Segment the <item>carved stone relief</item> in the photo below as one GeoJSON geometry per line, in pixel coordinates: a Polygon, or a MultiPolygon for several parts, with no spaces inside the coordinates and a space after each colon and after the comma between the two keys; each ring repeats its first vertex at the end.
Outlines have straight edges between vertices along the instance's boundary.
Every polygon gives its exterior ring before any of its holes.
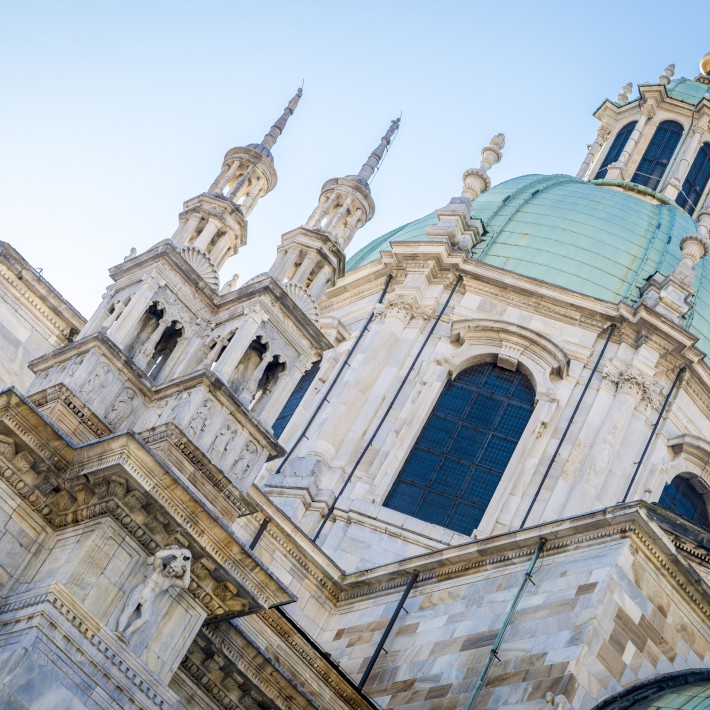
{"type": "Polygon", "coordinates": [[[104,362],[100,362],[80,390],[80,393],[87,399],[92,399],[100,395],[104,391],[110,387],[115,378],[108,365],[104,362]]]}
{"type": "Polygon", "coordinates": [[[136,391],[129,387],[124,387],[119,393],[108,410],[106,417],[106,421],[112,428],[116,428],[126,420],[131,415],[135,403],[136,391]]]}

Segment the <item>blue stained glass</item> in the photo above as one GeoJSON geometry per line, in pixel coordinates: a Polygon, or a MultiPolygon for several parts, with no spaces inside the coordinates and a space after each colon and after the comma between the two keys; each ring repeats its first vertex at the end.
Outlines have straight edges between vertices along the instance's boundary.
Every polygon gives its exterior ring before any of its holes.
{"type": "Polygon", "coordinates": [[[666,485],[659,500],[659,505],[705,528],[710,529],[710,517],[708,513],[708,506],[702,494],[698,492],[687,477],[679,475],[666,485]]]}
{"type": "Polygon", "coordinates": [[[385,502],[384,506],[469,535],[480,522],[532,412],[534,404],[534,389],[524,374],[503,369],[491,363],[466,369],[455,379],[447,384],[422,430],[385,502]]]}
{"type": "Polygon", "coordinates": [[[637,122],[634,121],[625,125],[616,135],[598,171],[595,176],[595,179],[602,179],[606,178],[608,166],[619,159],[628,140],[635,127],[637,122]]]}
{"type": "Polygon", "coordinates": [[[682,125],[674,121],[662,121],[656,130],[633,176],[630,181],[654,190],[657,188],[668,166],[683,133],[682,125]]]}
{"type": "Polygon", "coordinates": [[[464,462],[453,459],[445,458],[437,472],[437,481],[439,490],[458,497],[469,478],[470,469],[470,465],[464,462]]]}
{"type": "Polygon", "coordinates": [[[311,366],[311,367],[301,378],[273,424],[273,434],[278,439],[283,432],[310,386],[319,370],[320,364],[319,360],[311,366]]]}
{"type": "Polygon", "coordinates": [[[705,142],[698,152],[684,182],[680,193],[676,199],[676,203],[687,212],[692,215],[698,207],[701,198],[710,178],[710,144],[705,142]]]}
{"type": "Polygon", "coordinates": [[[504,405],[504,402],[492,395],[485,395],[481,394],[475,399],[472,405],[471,412],[471,420],[475,422],[477,426],[488,429],[492,429],[504,405]]]}
{"type": "Polygon", "coordinates": [[[397,481],[389,494],[389,498],[392,502],[391,507],[397,510],[406,509],[415,510],[424,494],[425,489],[420,488],[401,481],[397,481]]]}
{"type": "Polygon", "coordinates": [[[428,448],[436,451],[443,452],[449,443],[452,423],[455,425],[455,421],[441,417],[437,414],[432,414],[420,436],[417,442],[421,447],[428,448]]]}
{"type": "Polygon", "coordinates": [[[477,452],[482,448],[486,438],[486,432],[477,428],[466,426],[462,426],[451,443],[447,451],[449,456],[456,457],[465,460],[473,460],[477,452]]]}

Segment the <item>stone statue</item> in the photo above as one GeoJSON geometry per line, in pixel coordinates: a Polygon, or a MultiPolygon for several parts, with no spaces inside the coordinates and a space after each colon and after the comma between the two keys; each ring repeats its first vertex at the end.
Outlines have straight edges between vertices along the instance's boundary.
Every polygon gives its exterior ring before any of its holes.
{"type": "Polygon", "coordinates": [[[252,467],[257,454],[257,448],[253,441],[248,441],[233,465],[233,477],[237,479],[242,479],[246,477],[252,467]]]}
{"type": "Polygon", "coordinates": [[[106,418],[107,423],[113,428],[119,425],[129,417],[133,409],[136,393],[131,387],[124,387],[112,404],[106,418]]]}
{"type": "Polygon", "coordinates": [[[137,630],[152,619],[153,607],[157,598],[170,587],[181,589],[187,589],[190,583],[190,568],[192,556],[190,550],[185,548],[172,547],[160,551],[145,561],[149,568],[145,573],[148,578],[136,586],[126,599],[124,606],[117,625],[117,633],[124,641],[137,630]]]}

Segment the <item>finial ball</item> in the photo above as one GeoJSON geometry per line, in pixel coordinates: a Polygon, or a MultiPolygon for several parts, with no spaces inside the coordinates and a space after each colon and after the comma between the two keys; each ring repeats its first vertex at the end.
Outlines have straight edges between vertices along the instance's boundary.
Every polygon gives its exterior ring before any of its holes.
{"type": "Polygon", "coordinates": [[[704,74],[710,76],[710,52],[708,52],[700,59],[700,71],[704,74]]]}

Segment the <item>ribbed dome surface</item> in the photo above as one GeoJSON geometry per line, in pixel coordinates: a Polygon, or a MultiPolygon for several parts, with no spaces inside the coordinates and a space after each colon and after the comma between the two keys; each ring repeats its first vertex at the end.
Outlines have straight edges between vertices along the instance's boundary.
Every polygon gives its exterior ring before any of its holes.
{"type": "MultiPolygon", "coordinates": [[[[679,242],[683,236],[695,232],[696,224],[690,216],[673,204],[655,204],[633,193],[585,182],[566,175],[527,175],[501,183],[479,197],[473,204],[472,213],[484,221],[487,234],[471,255],[488,264],[567,288],[580,293],[616,303],[622,299],[634,304],[639,298],[641,286],[656,272],[668,274],[680,258],[679,242]]],[[[426,227],[436,222],[435,212],[377,238],[348,260],[348,271],[375,260],[391,241],[422,241],[427,239],[426,227]]],[[[703,278],[704,259],[698,267],[698,289],[695,307],[688,315],[686,326],[700,338],[699,347],[710,352],[710,276],[703,278]]]]}

